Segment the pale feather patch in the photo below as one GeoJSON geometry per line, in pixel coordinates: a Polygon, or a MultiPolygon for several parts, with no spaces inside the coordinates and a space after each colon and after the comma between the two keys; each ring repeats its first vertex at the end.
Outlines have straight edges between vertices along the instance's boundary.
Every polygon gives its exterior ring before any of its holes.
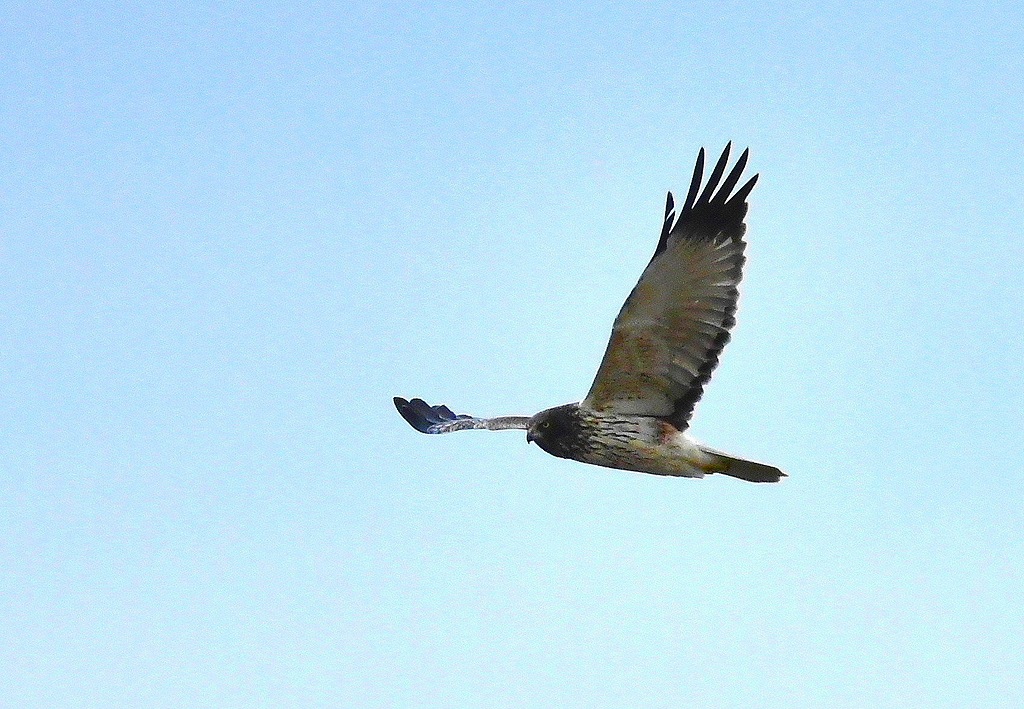
{"type": "Polygon", "coordinates": [[[677,237],[671,239],[666,250],[651,262],[616,318],[606,352],[591,389],[583,403],[594,410],[657,416],[672,415],[676,401],[694,386],[699,386],[701,370],[716,355],[715,341],[731,327],[744,245],[740,240],[696,240],[677,237]]]}

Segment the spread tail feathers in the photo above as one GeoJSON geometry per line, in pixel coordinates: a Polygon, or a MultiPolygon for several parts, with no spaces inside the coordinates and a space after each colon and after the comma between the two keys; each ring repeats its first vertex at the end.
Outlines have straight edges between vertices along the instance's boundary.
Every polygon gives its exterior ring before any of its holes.
{"type": "Polygon", "coordinates": [[[750,482],[761,483],[771,483],[778,482],[787,475],[777,468],[764,464],[732,457],[715,450],[703,449],[708,453],[714,456],[716,463],[721,463],[726,468],[714,471],[750,482]]]}

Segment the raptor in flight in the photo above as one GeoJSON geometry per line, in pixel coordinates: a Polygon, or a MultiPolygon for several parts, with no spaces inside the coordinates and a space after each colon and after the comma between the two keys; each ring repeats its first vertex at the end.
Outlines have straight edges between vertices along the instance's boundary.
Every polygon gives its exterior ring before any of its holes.
{"type": "Polygon", "coordinates": [[[591,388],[583,401],[546,409],[531,417],[511,416],[486,419],[454,413],[444,405],[432,406],[419,399],[393,398],[398,411],[412,427],[423,433],[436,434],[469,429],[526,429],[528,440],[554,456],[607,467],[660,475],[697,477],[717,472],[751,482],[777,482],[786,474],[772,466],[736,458],[698,443],[685,434],[691,415],[728,339],[734,320],[744,259],[747,199],[757,180],[757,174],[735,191],[750,152],[745,150],[723,181],[732,144],[728,144],[702,189],[704,150],[700,150],[685,201],[677,216],[671,192],[668,196],[663,227],[655,253],[614,321],[611,337],[591,388]]]}

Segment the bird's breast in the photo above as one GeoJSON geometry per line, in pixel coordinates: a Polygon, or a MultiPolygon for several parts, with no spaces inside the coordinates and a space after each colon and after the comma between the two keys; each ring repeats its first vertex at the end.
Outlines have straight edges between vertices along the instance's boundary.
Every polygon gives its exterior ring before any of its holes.
{"type": "Polygon", "coordinates": [[[661,475],[696,477],[712,472],[713,460],[688,436],[660,418],[653,417],[614,415],[597,413],[587,416],[583,426],[585,443],[580,459],[584,462],[607,467],[661,475]]]}

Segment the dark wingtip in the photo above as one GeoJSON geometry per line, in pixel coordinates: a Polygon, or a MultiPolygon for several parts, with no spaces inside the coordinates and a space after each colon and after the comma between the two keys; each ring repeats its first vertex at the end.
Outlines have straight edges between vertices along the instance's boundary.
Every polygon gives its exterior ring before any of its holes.
{"type": "Polygon", "coordinates": [[[698,193],[703,174],[705,158],[705,151],[702,146],[698,153],[687,194],[680,215],[685,216],[691,211],[698,193]]]}
{"type": "Polygon", "coordinates": [[[667,195],[664,222],[658,245],[655,252],[655,256],[665,249],[672,227],[675,221],[675,205],[672,193],[669,191],[667,195]]]}
{"type": "Polygon", "coordinates": [[[413,428],[422,433],[430,433],[429,428],[434,422],[430,421],[423,411],[424,406],[430,412],[430,408],[426,403],[419,399],[406,400],[400,397],[394,397],[393,401],[396,408],[400,414],[413,428]]]}
{"type": "MultiPolygon", "coordinates": [[[[750,155],[749,148],[744,149],[726,176],[726,170],[733,145],[730,140],[712,170],[705,185],[701,188],[703,164],[703,148],[699,155],[686,201],[669,235],[684,234],[693,239],[715,238],[722,233],[732,239],[742,239],[745,228],[743,222],[747,212],[746,200],[757,181],[757,174],[732,194],[733,189],[739,184],[750,155]]],[[[660,254],[668,240],[664,234],[654,255],[660,254]]]]}
{"type": "Polygon", "coordinates": [[[750,178],[726,203],[727,208],[734,208],[738,205],[745,203],[747,198],[759,179],[759,173],[750,178]]]}
{"type": "Polygon", "coordinates": [[[694,208],[698,208],[709,203],[718,186],[728,162],[732,147],[732,143],[730,140],[725,147],[719,159],[712,170],[704,189],[694,204],[694,208]]]}
{"type": "Polygon", "coordinates": [[[718,190],[717,194],[712,198],[711,203],[718,205],[723,205],[729,197],[738,181],[747,163],[749,155],[749,147],[742,152],[742,153],[727,177],[722,183],[718,190]]]}
{"type": "Polygon", "coordinates": [[[393,397],[394,404],[401,415],[413,428],[422,433],[436,433],[433,427],[438,424],[469,417],[463,415],[455,415],[446,405],[431,406],[421,399],[415,398],[408,400],[398,397],[393,397]]]}

